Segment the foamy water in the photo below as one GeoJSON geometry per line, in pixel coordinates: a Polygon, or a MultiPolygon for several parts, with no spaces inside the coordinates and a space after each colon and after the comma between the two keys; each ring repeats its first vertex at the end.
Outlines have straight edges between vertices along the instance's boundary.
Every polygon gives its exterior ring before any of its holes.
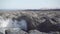
{"type": "Polygon", "coordinates": [[[27,24],[25,20],[21,19],[21,21],[14,20],[14,21],[11,19],[3,19],[3,17],[0,17],[0,31],[3,32],[8,29],[13,28],[15,29],[13,30],[24,29],[22,30],[27,30],[27,24]]]}

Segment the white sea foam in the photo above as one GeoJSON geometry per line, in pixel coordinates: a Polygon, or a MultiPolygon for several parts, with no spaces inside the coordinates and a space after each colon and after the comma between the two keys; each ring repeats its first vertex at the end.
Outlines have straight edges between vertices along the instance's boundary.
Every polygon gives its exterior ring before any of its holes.
{"type": "Polygon", "coordinates": [[[11,19],[3,19],[1,16],[0,19],[0,32],[5,32],[3,31],[7,30],[11,28],[14,28],[14,30],[17,28],[24,29],[22,30],[27,30],[27,25],[26,21],[22,19],[21,21],[14,20],[14,21],[11,19]]]}

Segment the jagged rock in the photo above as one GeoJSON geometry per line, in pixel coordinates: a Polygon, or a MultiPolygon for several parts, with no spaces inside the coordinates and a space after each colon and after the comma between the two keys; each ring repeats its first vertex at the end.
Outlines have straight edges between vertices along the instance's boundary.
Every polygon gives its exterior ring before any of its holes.
{"type": "MultiPolygon", "coordinates": [[[[60,18],[58,14],[59,12],[53,12],[52,10],[51,12],[47,11],[46,12],[33,12],[32,10],[31,12],[21,11],[21,12],[17,11],[16,12],[2,12],[2,14],[0,13],[0,16],[3,17],[3,19],[8,19],[9,18],[9,19],[12,19],[13,21],[16,20],[16,21],[20,21],[22,19],[26,20],[27,23],[27,31],[36,29],[42,32],[46,32],[47,31],[47,32],[50,32],[50,31],[60,31],[60,18]],[[57,14],[57,15],[56,14],[57,14]],[[7,17],[7,18],[6,18],[7,17]],[[43,17],[44,17],[44,18],[43,17]]],[[[25,31],[26,31],[26,30],[25,31]]]]}

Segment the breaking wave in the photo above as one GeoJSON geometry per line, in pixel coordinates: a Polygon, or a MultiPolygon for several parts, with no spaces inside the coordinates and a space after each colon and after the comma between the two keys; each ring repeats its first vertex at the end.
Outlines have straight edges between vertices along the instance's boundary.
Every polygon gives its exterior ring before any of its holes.
{"type": "Polygon", "coordinates": [[[4,19],[4,18],[0,16],[0,31],[2,31],[3,29],[3,31],[8,29],[11,28],[18,28],[23,30],[27,30],[27,24],[25,20],[21,19],[20,21],[14,20],[14,21],[11,19],[4,19]]]}

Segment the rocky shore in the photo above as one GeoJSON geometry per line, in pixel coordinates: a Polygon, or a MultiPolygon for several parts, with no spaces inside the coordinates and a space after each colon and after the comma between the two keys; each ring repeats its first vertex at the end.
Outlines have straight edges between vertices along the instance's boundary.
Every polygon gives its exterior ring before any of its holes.
{"type": "MultiPolygon", "coordinates": [[[[4,31],[4,34],[60,34],[60,11],[36,11],[34,12],[34,11],[6,11],[4,12],[4,11],[2,11],[0,12],[0,28],[1,28],[0,31],[2,31],[3,30],[4,31]],[[6,21],[7,19],[11,19],[12,21],[9,20],[8,22],[6,21]],[[1,25],[2,23],[1,23],[4,20],[4,22],[3,25],[1,25]],[[6,24],[7,23],[8,23],[6,26],[4,25],[4,23],[6,24]],[[25,20],[24,22],[20,20],[25,20]],[[10,22],[12,25],[10,25],[10,22]],[[13,26],[13,27],[10,27],[10,26],[13,26]],[[17,25],[15,26],[16,23],[17,25]],[[5,29],[4,27],[6,27],[5,29]],[[16,29],[17,27],[18,29],[16,29]],[[17,23],[19,23],[17,24],[17,23]],[[2,26],[4,26],[2,27],[2,26]],[[25,21],[26,21],[26,22],[25,21]],[[8,24],[9,24],[9,25],[8,24]],[[18,24],[19,24],[19,25],[18,24]],[[8,25],[8,26],[7,26],[8,25]],[[2,28],[3,28],[3,29],[2,28]],[[2,30],[1,30],[2,29],[2,30]]],[[[0,33],[3,34],[3,32],[0,33]]]]}

